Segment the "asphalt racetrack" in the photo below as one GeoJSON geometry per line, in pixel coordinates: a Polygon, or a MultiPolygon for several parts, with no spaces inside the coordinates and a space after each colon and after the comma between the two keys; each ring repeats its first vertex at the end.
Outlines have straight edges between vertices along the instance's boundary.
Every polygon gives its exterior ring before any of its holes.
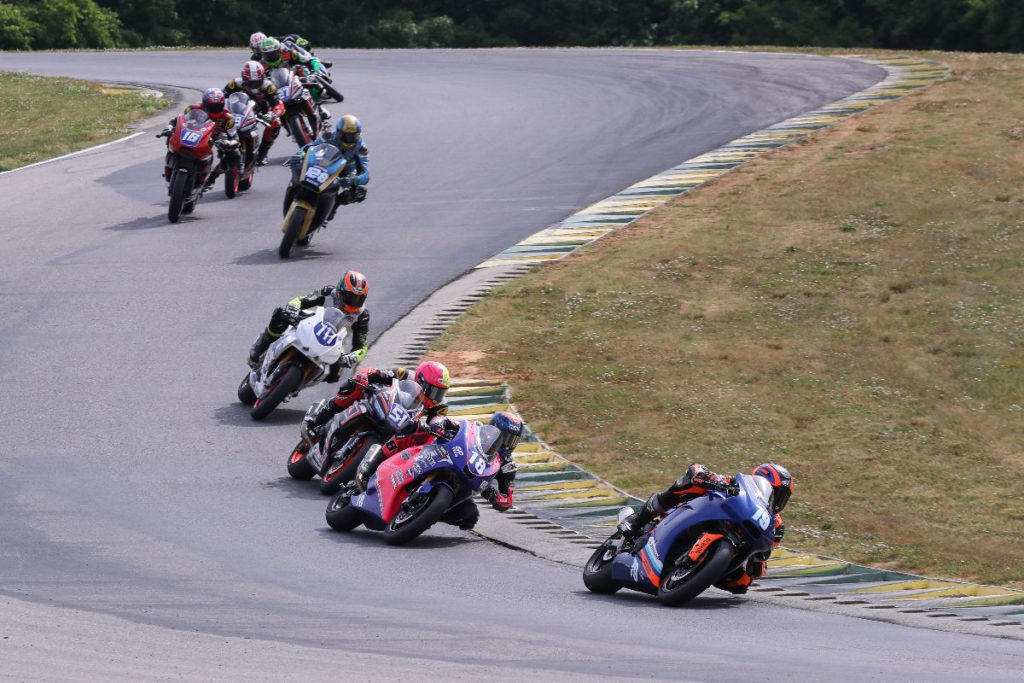
{"type": "MultiPolygon", "coordinates": [[[[324,522],[325,501],[313,486],[288,479],[284,466],[305,407],[331,390],[308,391],[258,424],[234,398],[249,345],[275,307],[356,267],[369,276],[373,336],[389,326],[433,290],[495,253],[581,207],[732,139],[862,89],[884,77],[882,70],[852,60],[733,52],[611,50],[325,51],[346,102],[330,109],[363,119],[372,172],[367,202],[341,209],[334,223],[286,262],[277,257],[286,170],[277,165],[297,148],[282,134],[250,191],[227,201],[219,183],[180,224],[167,223],[162,141],[148,135],[0,178],[0,678],[73,680],[390,678],[559,679],[625,678],[761,680],[1019,680],[1024,658],[1020,642],[925,630],[768,605],[711,591],[684,609],[667,609],[636,593],[600,598],[586,592],[578,570],[505,548],[441,524],[407,548],[388,548],[377,534],[332,534],[324,522]]],[[[246,56],[241,51],[0,54],[0,69],[176,87],[192,96],[237,74],[246,56]]],[[[25,116],[52,115],[26,105],[25,116]]]]}

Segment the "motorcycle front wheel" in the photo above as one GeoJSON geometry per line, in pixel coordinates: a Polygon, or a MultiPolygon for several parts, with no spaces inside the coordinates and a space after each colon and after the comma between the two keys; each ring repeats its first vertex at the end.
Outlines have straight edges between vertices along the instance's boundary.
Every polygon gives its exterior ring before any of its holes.
{"type": "Polygon", "coordinates": [[[336,494],[328,504],[325,515],[328,525],[336,531],[347,532],[353,530],[362,523],[358,512],[351,504],[351,492],[345,489],[336,494]]]}
{"type": "Polygon", "coordinates": [[[240,188],[240,166],[236,163],[230,163],[225,172],[224,186],[225,194],[229,199],[236,196],[240,188]]]}
{"type": "Polygon", "coordinates": [[[685,551],[663,569],[657,596],[659,601],[665,606],[677,606],[689,601],[707,589],[725,573],[733,557],[733,548],[728,542],[721,540],[703,553],[696,563],[691,562],[685,551]]]}
{"type": "Polygon", "coordinates": [[[612,564],[617,555],[617,551],[614,542],[621,535],[617,532],[596,550],[587,561],[583,571],[583,580],[585,585],[591,592],[599,594],[613,594],[622,587],[611,578],[612,564]]]}
{"type": "Polygon", "coordinates": [[[385,540],[388,545],[402,545],[416,538],[441,518],[451,505],[454,494],[447,486],[439,485],[430,491],[424,499],[415,505],[404,504],[385,529],[385,540]]]}
{"type": "Polygon", "coordinates": [[[176,171],[172,177],[170,189],[170,197],[168,213],[168,218],[170,222],[175,223],[180,219],[184,205],[186,196],[189,190],[189,174],[176,171]]]}
{"type": "Polygon", "coordinates": [[[293,245],[298,238],[308,210],[301,207],[295,207],[279,247],[279,258],[288,258],[293,245]]]}
{"type": "Polygon", "coordinates": [[[298,390],[301,384],[303,375],[303,368],[292,364],[281,375],[276,383],[272,385],[262,398],[258,398],[251,410],[251,416],[253,420],[260,420],[268,415],[288,396],[298,390]]]}
{"type": "Polygon", "coordinates": [[[257,397],[251,385],[249,372],[246,374],[239,386],[237,391],[237,395],[241,403],[248,406],[254,405],[257,399],[257,397]]]}
{"type": "Polygon", "coordinates": [[[313,137],[309,131],[306,122],[302,120],[302,115],[297,114],[289,117],[288,124],[289,131],[300,148],[308,144],[312,141],[313,137]]]}
{"type": "Polygon", "coordinates": [[[306,457],[306,453],[301,449],[305,442],[300,442],[293,450],[289,458],[287,469],[289,475],[294,479],[302,481],[310,480],[316,472],[316,469],[311,465],[306,457]]]}
{"type": "Polygon", "coordinates": [[[374,438],[367,438],[344,460],[340,460],[332,463],[323,475],[320,485],[320,492],[325,495],[331,495],[337,492],[342,485],[354,479],[359,466],[370,448],[381,445],[379,440],[374,438]]]}

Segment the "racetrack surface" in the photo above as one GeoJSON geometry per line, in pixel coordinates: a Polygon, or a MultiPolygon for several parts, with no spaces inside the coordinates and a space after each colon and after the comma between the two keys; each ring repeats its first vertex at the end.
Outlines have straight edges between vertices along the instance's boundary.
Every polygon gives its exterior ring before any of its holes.
{"type": "MultiPolygon", "coordinates": [[[[986,680],[1017,679],[1024,663],[1018,642],[928,631],[760,604],[711,591],[686,609],[668,610],[635,593],[600,599],[585,592],[578,570],[506,549],[450,527],[436,527],[407,549],[387,548],[377,535],[329,533],[316,487],[289,480],[284,467],[304,408],[330,390],[309,391],[257,424],[234,398],[248,346],[275,306],[358,267],[370,278],[374,335],[386,328],[434,289],[512,243],[621,188],[746,133],[854,92],[883,78],[882,70],[852,61],[779,54],[621,50],[501,50],[497,51],[326,51],[346,103],[330,109],[362,117],[372,164],[368,201],[341,209],[335,222],[288,262],[276,257],[286,171],[275,164],[260,171],[252,191],[227,201],[218,184],[179,225],[168,224],[162,170],[163,143],[147,135],[83,155],[0,176],[0,371],[2,431],[0,462],[0,589],[9,608],[0,612],[3,673],[22,678],[200,677],[301,678],[328,673],[384,677],[394,653],[393,676],[688,678],[986,680]],[[57,656],[94,665],[73,675],[53,663],[57,656]],[[95,662],[85,652],[105,646],[95,662]]],[[[195,89],[224,84],[242,66],[244,52],[189,52],[0,54],[0,69],[195,89]]],[[[296,146],[282,135],[270,156],[281,162],[296,146]]]]}

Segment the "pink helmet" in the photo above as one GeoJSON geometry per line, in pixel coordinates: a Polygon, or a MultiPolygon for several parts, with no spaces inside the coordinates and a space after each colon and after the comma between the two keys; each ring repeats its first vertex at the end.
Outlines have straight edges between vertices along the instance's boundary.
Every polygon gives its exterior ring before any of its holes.
{"type": "Polygon", "coordinates": [[[434,407],[443,402],[450,384],[450,377],[448,369],[441,363],[434,361],[427,361],[419,364],[413,380],[422,388],[424,406],[429,409],[434,407]]]}

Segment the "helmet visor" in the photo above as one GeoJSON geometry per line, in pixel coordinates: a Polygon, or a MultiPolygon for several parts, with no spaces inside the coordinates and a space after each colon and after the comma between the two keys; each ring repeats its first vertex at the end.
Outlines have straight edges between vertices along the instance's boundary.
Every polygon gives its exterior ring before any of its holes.
{"type": "Polygon", "coordinates": [[[244,87],[251,91],[256,91],[261,89],[263,84],[263,78],[257,79],[251,79],[244,81],[244,87]]]}
{"type": "Polygon", "coordinates": [[[205,111],[211,114],[217,114],[223,112],[225,108],[225,100],[220,100],[222,101],[216,102],[204,101],[203,106],[205,111]]]}
{"type": "Polygon", "coordinates": [[[447,392],[447,388],[434,386],[424,382],[420,384],[425,401],[432,406],[443,402],[447,392]]]}
{"type": "Polygon", "coordinates": [[[281,57],[281,52],[280,47],[272,50],[263,52],[262,53],[263,58],[268,64],[275,65],[280,61],[281,57]]]}
{"type": "Polygon", "coordinates": [[[366,293],[358,294],[354,292],[346,291],[341,291],[341,301],[346,310],[353,311],[362,307],[366,299],[366,293]]]}
{"type": "Polygon", "coordinates": [[[521,435],[508,432],[502,431],[501,436],[498,441],[497,446],[497,452],[504,452],[511,453],[516,448],[520,441],[521,435]]]}
{"type": "Polygon", "coordinates": [[[341,140],[343,144],[350,147],[354,145],[358,142],[359,138],[359,131],[353,131],[349,132],[347,131],[341,131],[341,140]]]}
{"type": "Polygon", "coordinates": [[[772,510],[777,513],[782,511],[785,507],[791,495],[791,489],[784,486],[774,487],[774,494],[772,500],[772,510]]]}

